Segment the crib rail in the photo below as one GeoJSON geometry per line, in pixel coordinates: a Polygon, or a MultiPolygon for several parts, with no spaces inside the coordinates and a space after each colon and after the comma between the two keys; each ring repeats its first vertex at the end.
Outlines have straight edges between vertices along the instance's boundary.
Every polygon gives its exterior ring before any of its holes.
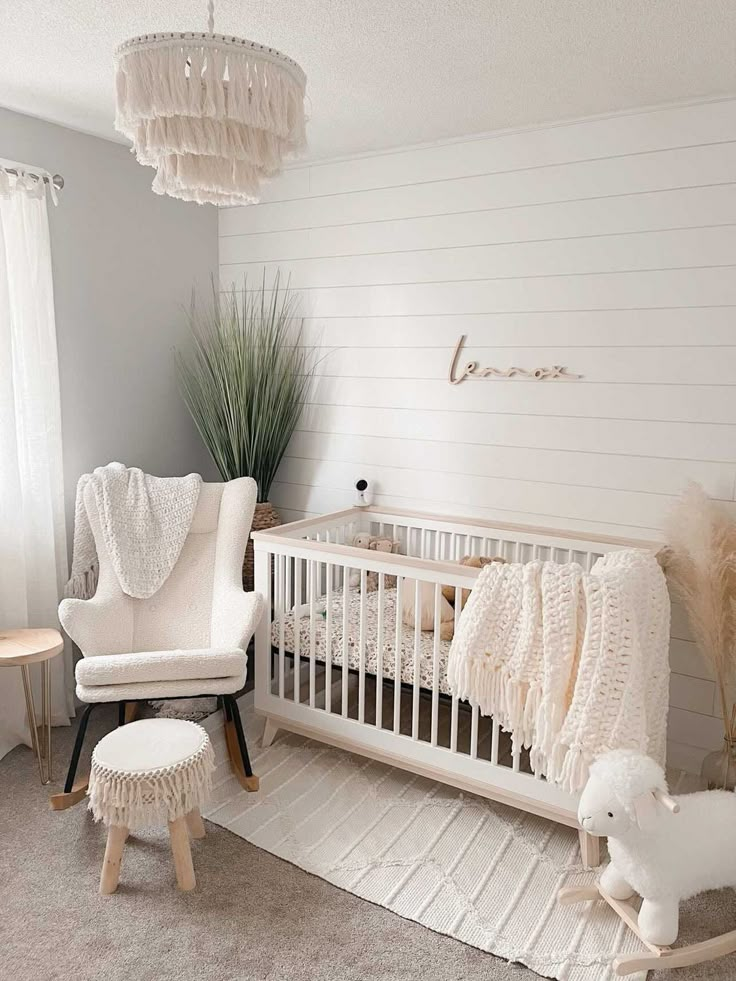
{"type": "Polygon", "coordinates": [[[318,738],[574,825],[576,800],[529,772],[527,753],[496,723],[453,696],[446,681],[450,638],[479,570],[458,564],[464,556],[484,556],[518,562],[537,560],[576,561],[589,570],[599,555],[623,545],[648,544],[614,539],[591,541],[560,532],[371,508],[353,509],[254,534],[256,589],[266,597],[268,610],[256,633],[256,709],[276,725],[318,738]],[[351,543],[359,532],[396,542],[396,555],[357,547],[351,543]]]}

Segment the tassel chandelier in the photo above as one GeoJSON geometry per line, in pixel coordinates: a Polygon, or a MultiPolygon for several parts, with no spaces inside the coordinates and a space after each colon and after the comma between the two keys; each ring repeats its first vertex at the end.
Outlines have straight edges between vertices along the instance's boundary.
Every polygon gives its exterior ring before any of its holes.
{"type": "Polygon", "coordinates": [[[154,33],[133,38],[121,44],[115,52],[116,74],[116,129],[130,139],[138,162],[156,168],[153,191],[185,200],[220,205],[248,204],[258,202],[262,183],[280,174],[285,159],[301,151],[306,145],[304,103],[306,76],[298,64],[282,53],[253,41],[214,33],[214,1],[208,0],[208,33],[154,33]]]}

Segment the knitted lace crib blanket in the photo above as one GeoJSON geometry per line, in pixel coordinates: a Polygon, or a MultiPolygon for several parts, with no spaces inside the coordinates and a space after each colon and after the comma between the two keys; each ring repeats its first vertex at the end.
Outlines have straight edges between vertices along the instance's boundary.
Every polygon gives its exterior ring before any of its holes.
{"type": "Polygon", "coordinates": [[[98,566],[97,550],[84,499],[85,490],[89,485],[94,495],[101,533],[122,591],[133,598],[149,598],[162,586],[176,563],[189,531],[198,499],[202,479],[197,473],[179,477],[160,478],[146,474],[137,468],[127,468],[119,463],[111,463],[79,478],[76,493],[72,572],[64,591],[65,596],[86,599],[94,595],[97,586],[98,566]]]}
{"type": "Polygon", "coordinates": [[[488,565],[482,570],[461,617],[449,655],[448,680],[452,693],[470,702],[511,732],[515,747],[529,748],[531,768],[573,793],[586,783],[589,763],[609,749],[634,748],[664,764],[669,675],[669,598],[665,578],[653,553],[632,549],[611,552],[598,559],[588,574],[576,563],[531,562],[526,564],[488,565]]]}

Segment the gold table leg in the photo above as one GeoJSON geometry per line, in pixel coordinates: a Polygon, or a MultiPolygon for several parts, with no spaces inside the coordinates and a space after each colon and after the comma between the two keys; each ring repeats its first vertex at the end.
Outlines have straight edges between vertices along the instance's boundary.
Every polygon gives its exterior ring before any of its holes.
{"type": "Polygon", "coordinates": [[[45,748],[45,754],[47,777],[47,782],[51,782],[53,777],[52,770],[52,743],[51,720],[51,702],[50,679],[50,661],[48,659],[42,663],[42,710],[43,722],[46,731],[45,748]]]}
{"type": "Polygon", "coordinates": [[[50,678],[49,661],[44,661],[42,667],[42,725],[39,730],[37,723],[30,674],[29,665],[23,663],[21,667],[27,718],[31,736],[32,747],[37,759],[41,781],[44,786],[51,782],[51,729],[50,706],[50,678]]]}

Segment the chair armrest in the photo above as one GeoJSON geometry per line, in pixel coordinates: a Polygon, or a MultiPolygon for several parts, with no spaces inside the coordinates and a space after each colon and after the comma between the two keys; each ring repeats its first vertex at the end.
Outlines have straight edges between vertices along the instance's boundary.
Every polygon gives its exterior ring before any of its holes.
{"type": "Polygon", "coordinates": [[[123,597],[104,597],[96,596],[86,600],[69,598],[62,600],[59,606],[59,619],[64,630],[80,649],[85,656],[91,655],[125,653],[130,651],[132,638],[133,620],[132,609],[123,597]]]}
{"type": "Polygon", "coordinates": [[[246,649],[263,613],[263,597],[256,592],[246,593],[236,587],[222,591],[215,599],[212,616],[210,645],[214,647],[246,649]]]}

